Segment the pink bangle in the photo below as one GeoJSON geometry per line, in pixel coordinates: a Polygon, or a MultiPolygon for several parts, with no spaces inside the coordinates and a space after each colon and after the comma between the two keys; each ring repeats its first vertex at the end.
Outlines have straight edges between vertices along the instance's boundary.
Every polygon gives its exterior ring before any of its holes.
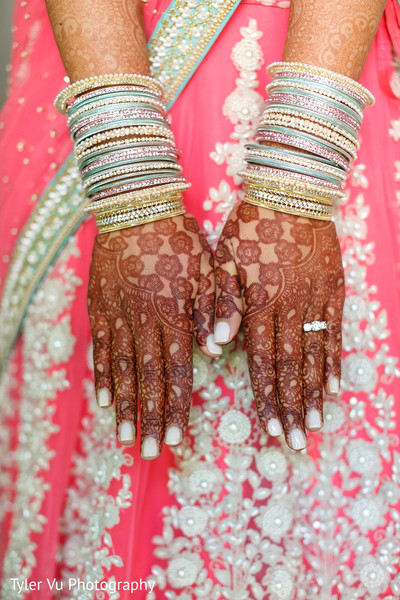
{"type": "Polygon", "coordinates": [[[319,144],[293,135],[267,131],[258,131],[256,137],[256,142],[265,141],[271,141],[281,143],[289,146],[293,146],[329,160],[343,168],[347,172],[349,172],[349,162],[340,156],[335,152],[325,148],[319,144]]]}
{"type": "Polygon", "coordinates": [[[81,175],[84,175],[100,167],[126,160],[132,160],[143,158],[151,158],[166,157],[170,158],[176,163],[177,153],[170,149],[161,149],[149,147],[143,147],[145,148],[123,150],[101,158],[97,159],[81,170],[81,175]]]}
{"type": "Polygon", "coordinates": [[[266,105],[270,106],[278,101],[283,104],[297,107],[297,106],[314,110],[316,115],[320,114],[332,117],[352,128],[356,132],[360,129],[360,124],[357,120],[339,109],[330,106],[324,102],[294,94],[288,94],[275,92],[271,94],[270,98],[266,101],[266,105]]]}

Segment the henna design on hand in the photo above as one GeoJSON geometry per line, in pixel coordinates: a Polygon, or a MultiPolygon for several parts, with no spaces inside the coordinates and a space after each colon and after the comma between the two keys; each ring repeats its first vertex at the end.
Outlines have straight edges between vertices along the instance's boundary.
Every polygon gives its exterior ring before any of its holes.
{"type": "Polygon", "coordinates": [[[121,443],[133,443],[137,436],[138,397],[140,400],[142,457],[155,458],[160,453],[165,432],[167,444],[175,445],[182,440],[188,424],[192,390],[192,347],[194,334],[198,343],[206,353],[207,338],[213,329],[214,307],[214,278],[212,253],[194,216],[187,214],[96,236],[89,281],[88,303],[94,350],[95,383],[99,404],[105,406],[115,403],[118,436],[121,443]]]}
{"type": "Polygon", "coordinates": [[[250,373],[258,414],[262,427],[272,435],[279,435],[279,420],[282,424],[287,442],[293,449],[301,449],[306,445],[305,429],[319,429],[322,423],[323,382],[326,388],[333,377],[340,381],[341,324],[344,295],[344,276],[339,245],[334,224],[273,211],[242,202],[230,213],[215,254],[217,291],[216,318],[229,322],[232,338],[243,318],[250,373]],[[315,320],[327,320],[328,331],[303,332],[303,324],[315,320]]]}

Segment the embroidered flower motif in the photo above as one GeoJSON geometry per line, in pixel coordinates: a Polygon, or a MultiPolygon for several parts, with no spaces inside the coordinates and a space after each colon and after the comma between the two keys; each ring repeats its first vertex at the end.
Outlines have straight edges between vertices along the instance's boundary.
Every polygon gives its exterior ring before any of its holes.
{"type": "Polygon", "coordinates": [[[262,475],[267,479],[274,482],[280,482],[285,480],[288,474],[288,464],[283,452],[276,447],[269,447],[271,448],[262,449],[261,452],[256,455],[257,466],[260,473],[262,475]]]}
{"type": "Polygon", "coordinates": [[[193,470],[188,479],[189,488],[190,492],[196,496],[214,493],[218,495],[221,484],[221,473],[207,464],[201,463],[193,470]]]}
{"type": "Polygon", "coordinates": [[[383,510],[383,504],[379,497],[366,498],[362,497],[355,500],[348,510],[348,514],[351,516],[362,532],[367,533],[367,532],[385,524],[385,520],[383,510]]]}
{"type": "Polygon", "coordinates": [[[343,360],[343,377],[348,380],[352,390],[359,392],[362,391],[367,393],[372,391],[375,387],[377,379],[377,373],[372,360],[362,353],[351,353],[343,360]]]}
{"type": "Polygon", "coordinates": [[[206,512],[199,507],[191,506],[184,506],[179,512],[178,517],[180,526],[183,532],[186,536],[191,537],[201,534],[205,529],[207,525],[208,518],[206,512]]]}
{"type": "Polygon", "coordinates": [[[388,585],[388,574],[377,561],[371,557],[365,564],[358,568],[360,580],[371,595],[372,593],[375,598],[379,594],[385,592],[388,585]]]}
{"type": "Polygon", "coordinates": [[[71,334],[70,327],[70,320],[69,317],[61,322],[55,325],[49,334],[47,345],[48,353],[55,363],[66,362],[72,354],[75,341],[75,337],[71,334]]]}
{"type": "Polygon", "coordinates": [[[326,400],[323,405],[324,419],[323,431],[326,433],[333,433],[339,430],[343,425],[345,421],[345,413],[343,407],[338,403],[330,400],[326,400]]]}
{"type": "Polygon", "coordinates": [[[380,458],[376,448],[374,448],[372,444],[362,440],[352,440],[347,447],[347,456],[349,464],[353,471],[365,476],[373,476],[379,473],[382,467],[380,458]]]}
{"type": "Polygon", "coordinates": [[[400,491],[399,486],[391,481],[387,481],[382,484],[380,488],[379,493],[386,501],[390,505],[396,505],[400,498],[400,491]]]}
{"type": "Polygon", "coordinates": [[[274,504],[261,509],[261,525],[263,534],[267,536],[275,542],[279,543],[281,540],[290,529],[292,525],[293,517],[292,512],[286,507],[279,504],[274,504]]]}
{"type": "Polygon", "coordinates": [[[48,279],[43,284],[43,288],[38,291],[38,299],[45,311],[45,314],[48,319],[54,319],[63,312],[68,302],[62,281],[59,279],[48,279]]]}
{"type": "Polygon", "coordinates": [[[365,300],[362,297],[354,295],[349,295],[345,301],[344,308],[343,312],[344,318],[352,322],[356,322],[363,319],[367,316],[367,308],[365,300]]]}
{"type": "Polygon", "coordinates": [[[232,124],[236,125],[239,122],[245,122],[258,120],[263,104],[263,99],[257,92],[251,89],[241,87],[235,89],[227,98],[223,107],[223,114],[229,118],[232,124]]]}
{"type": "Polygon", "coordinates": [[[232,444],[240,444],[246,441],[246,439],[250,436],[251,430],[251,426],[250,421],[244,413],[233,409],[229,411],[222,416],[218,430],[221,437],[225,442],[232,444]]]}
{"type": "Polygon", "coordinates": [[[260,69],[264,61],[262,52],[260,46],[255,40],[249,39],[241,39],[234,47],[231,54],[231,59],[235,67],[240,71],[255,71],[260,69]]]}
{"type": "Polygon", "coordinates": [[[284,568],[275,567],[277,568],[270,568],[266,576],[263,581],[263,585],[269,590],[270,600],[290,600],[293,598],[294,590],[294,583],[292,575],[284,568]]]}
{"type": "Polygon", "coordinates": [[[168,580],[172,587],[176,588],[180,588],[193,585],[195,582],[199,571],[201,567],[201,562],[198,556],[193,554],[189,554],[185,555],[181,555],[171,560],[168,566],[167,571],[168,580]]]}

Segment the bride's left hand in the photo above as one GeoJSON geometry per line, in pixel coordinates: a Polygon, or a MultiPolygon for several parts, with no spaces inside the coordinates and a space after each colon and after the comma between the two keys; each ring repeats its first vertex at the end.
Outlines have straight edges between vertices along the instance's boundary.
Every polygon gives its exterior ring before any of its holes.
{"type": "Polygon", "coordinates": [[[259,418],[263,429],[274,436],[284,431],[288,445],[297,451],[306,446],[306,429],[317,430],[322,426],[323,386],[327,393],[334,394],[339,392],[341,353],[341,325],[344,296],[344,276],[339,245],[334,223],[286,214],[242,202],[230,214],[218,244],[215,257],[217,291],[215,341],[219,343],[229,343],[237,333],[243,319],[250,374],[259,418]],[[302,324],[314,321],[327,321],[327,331],[304,332],[302,324]]]}

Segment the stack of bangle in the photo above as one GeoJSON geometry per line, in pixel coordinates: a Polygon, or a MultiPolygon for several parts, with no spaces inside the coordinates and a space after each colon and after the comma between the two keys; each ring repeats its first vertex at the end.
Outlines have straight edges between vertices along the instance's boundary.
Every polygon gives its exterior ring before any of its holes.
{"type": "Polygon", "coordinates": [[[370,92],[355,81],[345,76],[326,69],[300,63],[279,62],[271,64],[268,70],[274,80],[266,87],[269,93],[256,135],[256,144],[248,145],[246,157],[247,168],[239,173],[244,179],[245,201],[280,211],[325,220],[333,218],[333,201],[340,201],[344,196],[343,187],[353,161],[359,148],[358,135],[365,106],[373,104],[374,99],[370,92]]]}
{"type": "Polygon", "coordinates": [[[181,175],[182,168],[176,163],[180,153],[175,146],[173,135],[169,127],[166,108],[162,98],[162,86],[152,77],[129,74],[118,74],[87,78],[71,85],[56,96],[55,105],[60,112],[68,115],[68,125],[74,144],[74,153],[81,175],[82,185],[90,204],[85,210],[95,214],[99,232],[111,231],[185,213],[182,194],[190,186],[181,175]]]}

